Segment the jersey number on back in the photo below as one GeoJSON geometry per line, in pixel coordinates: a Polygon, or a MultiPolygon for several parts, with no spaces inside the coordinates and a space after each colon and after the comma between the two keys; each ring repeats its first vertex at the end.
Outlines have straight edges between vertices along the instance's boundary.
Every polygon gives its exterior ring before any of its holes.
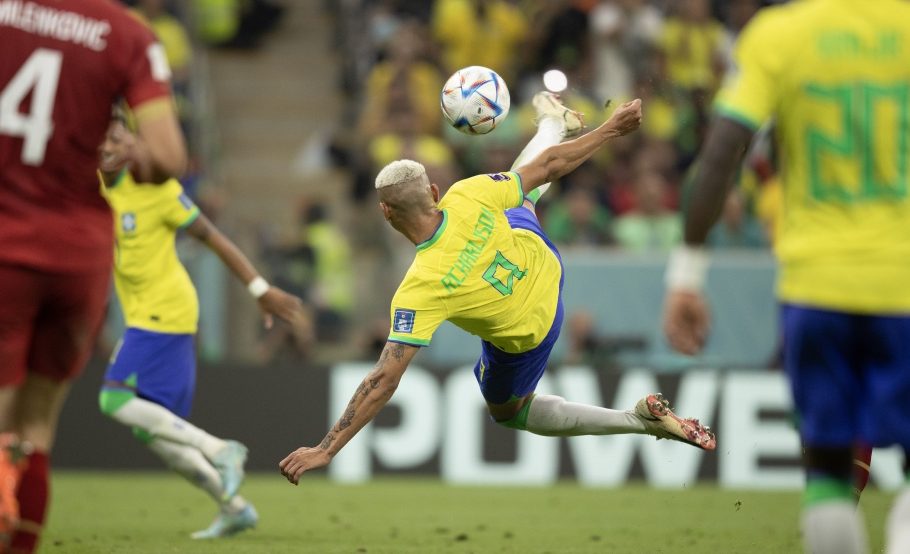
{"type": "Polygon", "coordinates": [[[489,283],[499,292],[505,297],[513,293],[514,280],[519,280],[523,278],[528,270],[519,270],[517,266],[504,257],[498,250],[494,261],[485,271],[482,278],[489,283]],[[501,275],[507,276],[505,282],[496,275],[502,269],[501,275]]]}
{"type": "Polygon", "coordinates": [[[906,84],[882,84],[860,82],[841,85],[809,84],[804,91],[814,102],[828,107],[831,115],[826,121],[827,129],[810,125],[806,131],[810,191],[814,199],[825,201],[851,202],[901,200],[908,196],[908,134],[910,130],[910,87],[906,84]],[[830,172],[832,166],[843,168],[840,174],[830,172]],[[835,176],[843,180],[846,175],[850,177],[847,182],[839,182],[835,176]]]}
{"type": "Polygon", "coordinates": [[[0,134],[19,137],[24,140],[21,156],[22,162],[27,165],[40,166],[44,160],[47,144],[53,132],[53,111],[62,63],[62,53],[56,50],[36,49],[6,86],[0,93],[0,134]],[[20,112],[19,107],[31,93],[30,107],[27,113],[20,112]]]}

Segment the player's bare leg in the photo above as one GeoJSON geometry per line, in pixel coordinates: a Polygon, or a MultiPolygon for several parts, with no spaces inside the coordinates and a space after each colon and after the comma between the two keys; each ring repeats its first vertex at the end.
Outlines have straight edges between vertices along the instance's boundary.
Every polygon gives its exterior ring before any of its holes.
{"type": "Polygon", "coordinates": [[[863,445],[859,445],[854,448],[853,470],[854,490],[857,504],[859,502],[863,491],[868,483],[871,467],[872,451],[872,447],[863,445]]]}
{"type": "MultiPolygon", "coordinates": [[[[18,436],[6,430],[0,436],[0,551],[4,550],[8,545],[19,522],[19,505],[16,497],[21,471],[20,465],[16,461],[16,452],[20,443],[18,436]]],[[[16,387],[1,387],[0,392],[0,430],[8,429],[12,404],[16,387]]]]}
{"type": "Polygon", "coordinates": [[[14,397],[10,414],[10,429],[19,439],[19,449],[23,456],[15,466],[21,471],[16,495],[19,511],[19,524],[12,538],[11,550],[15,552],[30,553],[36,550],[45,521],[49,494],[49,456],[56,434],[59,415],[71,387],[70,382],[60,382],[31,372],[14,397]]]}

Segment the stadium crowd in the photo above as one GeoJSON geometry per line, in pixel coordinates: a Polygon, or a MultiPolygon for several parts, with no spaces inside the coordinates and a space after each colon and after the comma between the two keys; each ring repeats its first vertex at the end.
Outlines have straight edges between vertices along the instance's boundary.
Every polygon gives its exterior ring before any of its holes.
{"type": "MultiPolygon", "coordinates": [[[[342,66],[338,86],[347,103],[327,148],[329,159],[349,176],[349,207],[318,205],[321,199],[301,198],[292,203],[299,226],[281,238],[263,227],[259,256],[273,281],[309,301],[321,343],[348,343],[349,315],[356,298],[351,260],[362,254],[393,261],[394,268],[406,264],[411,255],[388,231],[374,204],[373,180],[379,169],[395,159],[414,158],[424,164],[431,179],[443,187],[471,174],[506,169],[535,129],[530,97],[543,88],[542,73],[556,68],[568,77],[568,87],[560,93],[567,105],[585,114],[588,129],[602,123],[611,105],[642,97],[645,117],[641,131],[622,138],[558,182],[537,208],[545,229],[560,249],[605,248],[634,253],[666,253],[681,242],[681,206],[685,181],[707,125],[712,98],[729,63],[735,35],[767,0],[362,0],[346,2],[328,0],[323,4],[334,26],[332,39],[342,66]],[[502,75],[512,95],[511,115],[488,136],[465,136],[446,124],[439,107],[439,93],[449,74],[466,65],[485,65],[502,75]]],[[[285,7],[269,1],[199,0],[186,4],[164,0],[124,0],[148,21],[162,41],[174,70],[175,95],[190,149],[190,167],[181,184],[209,217],[218,218],[225,193],[206,174],[207,159],[194,145],[200,134],[198,111],[193,108],[193,48],[257,49],[280,22],[285,7]]],[[[772,238],[780,193],[766,140],[757,140],[740,174],[740,186],[730,193],[721,219],[708,238],[714,248],[768,248],[772,238]]],[[[303,353],[293,330],[281,327],[263,336],[254,357],[263,364],[286,351],[303,353]]],[[[385,313],[376,313],[376,324],[362,324],[364,352],[380,338],[368,330],[386,327],[385,313]]]]}
{"type": "MultiPolygon", "coordinates": [[[[758,0],[713,1],[709,0],[563,0],[545,1],[473,0],[379,0],[336,3],[338,43],[345,51],[346,64],[341,85],[351,100],[342,130],[332,145],[338,162],[352,169],[352,200],[372,203],[372,179],[378,169],[396,158],[413,157],[422,161],[434,183],[451,183],[467,175],[505,168],[532,131],[529,98],[542,87],[541,75],[554,68],[568,76],[568,88],[561,93],[567,105],[584,113],[588,129],[604,121],[606,101],[615,104],[642,97],[645,116],[642,131],[626,137],[557,185],[558,192],[545,199],[538,210],[549,235],[562,247],[582,246],[613,247],[635,252],[666,252],[681,240],[679,208],[686,175],[703,137],[712,98],[725,72],[736,33],[765,2],[758,0]],[[467,65],[486,65],[501,75],[510,87],[513,114],[488,137],[468,137],[446,126],[438,105],[439,92],[448,75],[467,65]]],[[[710,244],[722,248],[767,248],[774,215],[774,174],[760,148],[745,166],[738,191],[730,195],[722,222],[712,233],[710,244]]]]}

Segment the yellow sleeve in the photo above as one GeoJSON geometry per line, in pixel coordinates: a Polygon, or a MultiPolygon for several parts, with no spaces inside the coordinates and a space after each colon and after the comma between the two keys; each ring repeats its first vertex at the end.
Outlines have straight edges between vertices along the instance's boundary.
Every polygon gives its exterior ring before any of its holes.
{"type": "Polygon", "coordinates": [[[715,99],[714,108],[718,114],[734,119],[756,130],[773,114],[779,103],[779,90],[780,78],[786,59],[790,57],[781,51],[783,42],[775,37],[780,31],[778,14],[764,10],[754,17],[741,33],[735,48],[733,65],[729,69],[722,86],[715,99]]]}
{"type": "Polygon", "coordinates": [[[200,212],[199,209],[183,190],[179,182],[175,179],[172,179],[161,186],[161,196],[162,200],[158,204],[161,216],[168,226],[174,228],[180,228],[185,227],[197,218],[200,212]]]}
{"type": "Polygon", "coordinates": [[[388,340],[419,347],[428,346],[435,331],[448,317],[445,305],[429,284],[414,275],[412,268],[401,284],[392,301],[391,310],[391,328],[388,340]]]}
{"type": "Polygon", "coordinates": [[[524,196],[521,186],[521,180],[519,174],[510,172],[477,175],[455,183],[446,194],[446,198],[458,196],[466,198],[468,202],[474,202],[487,207],[491,210],[499,212],[522,205],[524,196]]]}

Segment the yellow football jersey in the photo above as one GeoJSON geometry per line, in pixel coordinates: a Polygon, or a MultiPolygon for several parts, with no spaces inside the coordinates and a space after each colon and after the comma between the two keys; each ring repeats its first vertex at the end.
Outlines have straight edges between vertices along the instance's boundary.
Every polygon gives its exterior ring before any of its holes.
{"type": "Polygon", "coordinates": [[[855,313],[907,313],[910,309],[910,197],[908,193],[908,164],[910,160],[910,3],[900,0],[806,0],[763,10],[746,26],[736,48],[736,63],[714,103],[718,112],[756,129],[773,115],[780,152],[783,207],[775,249],[780,261],[778,295],[785,302],[855,313]]]}
{"type": "Polygon", "coordinates": [[[526,230],[511,228],[503,210],[522,205],[523,195],[518,174],[510,172],[471,177],[455,183],[438,204],[444,219],[432,238],[417,246],[417,255],[393,299],[391,308],[392,328],[388,340],[416,346],[426,346],[439,325],[446,320],[510,353],[524,352],[538,345],[545,337],[555,318],[558,296],[558,285],[562,272],[559,260],[538,235],[526,230]]]}
{"type": "Polygon", "coordinates": [[[199,308],[195,289],[185,269],[178,259],[175,244],[176,230],[188,225],[198,217],[200,210],[187,196],[177,180],[172,179],[162,185],[137,184],[128,172],[124,172],[112,187],[102,187],[102,192],[114,211],[116,245],[114,271],[115,286],[123,309],[127,326],[158,332],[175,333],[196,333],[199,308]]]}

